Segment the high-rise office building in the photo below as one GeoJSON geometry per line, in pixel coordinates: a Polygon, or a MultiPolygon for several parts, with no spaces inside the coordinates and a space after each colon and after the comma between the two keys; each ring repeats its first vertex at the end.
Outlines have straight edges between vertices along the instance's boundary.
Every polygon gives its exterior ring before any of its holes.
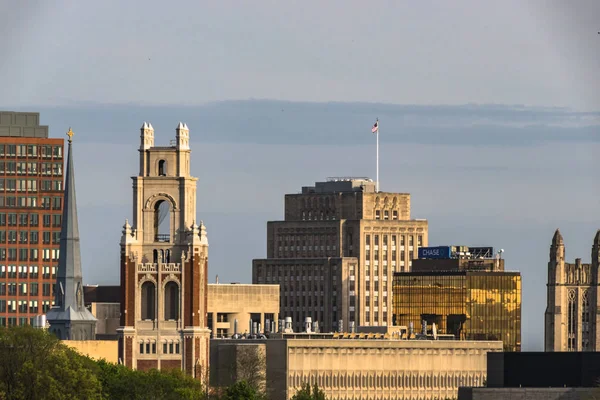
{"type": "Polygon", "coordinates": [[[557,229],[553,237],[550,249],[550,259],[548,265],[547,304],[545,315],[545,351],[600,351],[600,297],[598,290],[600,259],[600,231],[596,232],[591,251],[592,263],[582,263],[580,258],[575,259],[574,263],[565,263],[565,246],[561,232],[557,229]]]}
{"type": "Polygon", "coordinates": [[[394,271],[409,271],[420,246],[427,246],[428,236],[427,220],[410,219],[410,193],[375,192],[375,182],[366,178],[331,178],[325,182],[317,182],[315,186],[303,187],[301,193],[285,195],[285,220],[267,223],[267,258],[253,260],[253,284],[280,284],[280,318],[291,317],[295,331],[302,329],[306,317],[310,317],[324,331],[340,330],[348,331],[359,326],[387,326],[392,324],[392,305],[391,284],[394,271]]]}
{"type": "Polygon", "coordinates": [[[48,126],[39,125],[39,113],[19,112],[0,112],[0,326],[22,325],[32,323],[34,316],[46,313],[53,304],[53,288],[56,281],[56,270],[58,261],[63,201],[63,139],[48,138],[48,126]]]}
{"type": "Polygon", "coordinates": [[[151,124],[144,123],[141,129],[139,175],[133,178],[133,218],[131,226],[127,220],[123,228],[121,242],[121,325],[118,330],[119,340],[119,357],[126,366],[139,370],[180,368],[197,378],[203,378],[208,371],[208,359],[210,331],[207,327],[207,287],[208,243],[206,229],[202,223],[196,224],[196,198],[197,178],[190,176],[191,150],[189,144],[189,131],[187,125],[180,123],[176,129],[176,139],[168,146],[154,146],[154,130],[151,124]]]}

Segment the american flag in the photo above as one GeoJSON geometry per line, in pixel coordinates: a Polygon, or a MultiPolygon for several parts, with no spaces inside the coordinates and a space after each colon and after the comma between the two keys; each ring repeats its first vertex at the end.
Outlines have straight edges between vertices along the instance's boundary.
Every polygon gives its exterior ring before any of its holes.
{"type": "Polygon", "coordinates": [[[374,133],[378,132],[378,120],[376,120],[376,121],[372,128],[372,133],[374,133]]]}

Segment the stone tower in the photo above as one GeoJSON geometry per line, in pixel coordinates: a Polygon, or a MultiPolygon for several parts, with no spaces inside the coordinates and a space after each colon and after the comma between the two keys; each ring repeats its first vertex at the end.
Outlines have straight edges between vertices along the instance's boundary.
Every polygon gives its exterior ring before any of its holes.
{"type": "Polygon", "coordinates": [[[127,219],[122,231],[121,246],[121,286],[122,294],[119,357],[126,366],[136,369],[156,369],[180,368],[198,379],[205,379],[208,368],[208,357],[210,332],[207,328],[207,282],[208,244],[205,226],[201,223],[196,225],[196,194],[197,178],[190,176],[189,128],[181,122],[176,129],[176,140],[168,146],[154,146],[154,130],[151,124],[144,123],[141,129],[139,175],[133,178],[133,218],[131,226],[127,219]]]}
{"type": "Polygon", "coordinates": [[[598,269],[600,265],[599,255],[600,245],[600,230],[596,234],[592,248],[592,264],[584,264],[578,257],[573,264],[565,262],[565,245],[560,231],[556,229],[550,249],[550,259],[548,265],[547,306],[545,314],[545,351],[598,351],[600,347],[600,333],[597,328],[600,324],[600,316],[596,316],[600,306],[598,292],[598,269]]]}
{"type": "Polygon", "coordinates": [[[55,305],[46,313],[47,320],[50,325],[50,329],[60,340],[95,340],[96,319],[84,305],[81,261],[76,200],[75,183],[72,149],[72,140],[73,132],[69,128],[68,155],[64,192],[64,202],[60,241],[59,258],[55,297],[55,305]]]}

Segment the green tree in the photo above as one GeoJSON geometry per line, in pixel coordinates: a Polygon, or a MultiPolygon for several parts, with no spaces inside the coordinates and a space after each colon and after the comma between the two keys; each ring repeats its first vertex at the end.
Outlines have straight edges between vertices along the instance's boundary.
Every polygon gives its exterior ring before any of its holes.
{"type": "Polygon", "coordinates": [[[311,392],[311,386],[307,382],[292,398],[292,400],[326,400],[325,393],[315,384],[312,388],[311,392]]]}
{"type": "Polygon", "coordinates": [[[46,399],[51,400],[74,399],[83,399],[102,400],[102,387],[95,374],[98,369],[94,362],[61,344],[54,336],[43,330],[35,329],[29,326],[22,327],[0,328],[0,398],[11,400],[29,400],[46,399]]]}
{"type": "Polygon", "coordinates": [[[235,383],[227,388],[225,394],[222,398],[222,400],[263,400],[264,396],[256,391],[257,390],[245,381],[242,380],[235,383]]]}
{"type": "Polygon", "coordinates": [[[177,369],[159,371],[154,369],[147,372],[130,369],[124,366],[111,364],[104,361],[97,362],[100,370],[99,377],[105,398],[112,400],[178,400],[203,400],[204,396],[201,383],[177,369]]]}

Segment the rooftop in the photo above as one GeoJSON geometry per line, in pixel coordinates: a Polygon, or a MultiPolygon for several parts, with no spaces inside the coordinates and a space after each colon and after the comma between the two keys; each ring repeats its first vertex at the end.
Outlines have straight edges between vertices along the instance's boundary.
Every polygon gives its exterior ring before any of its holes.
{"type": "Polygon", "coordinates": [[[39,113],[31,112],[0,111],[0,137],[17,137],[40,138],[48,138],[48,126],[39,125],[39,113]]]}

